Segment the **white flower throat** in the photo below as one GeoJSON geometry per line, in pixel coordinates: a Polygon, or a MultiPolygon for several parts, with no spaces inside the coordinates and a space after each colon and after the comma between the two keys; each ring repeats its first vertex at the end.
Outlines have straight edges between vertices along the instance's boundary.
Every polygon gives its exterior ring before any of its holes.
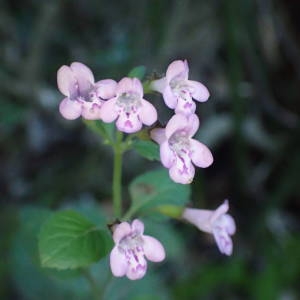
{"type": "Polygon", "coordinates": [[[122,93],[117,99],[116,104],[119,108],[122,111],[126,113],[137,112],[138,108],[141,107],[141,101],[140,97],[137,93],[133,92],[124,92],[126,93],[122,93]]]}

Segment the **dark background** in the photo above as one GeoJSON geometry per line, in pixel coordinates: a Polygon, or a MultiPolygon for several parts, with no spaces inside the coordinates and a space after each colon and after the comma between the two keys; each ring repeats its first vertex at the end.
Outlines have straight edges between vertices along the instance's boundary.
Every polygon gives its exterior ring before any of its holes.
{"type": "MultiPolygon", "coordinates": [[[[98,80],[106,78],[120,79],[137,65],[145,65],[150,76],[164,73],[169,63],[176,59],[187,59],[190,67],[190,78],[201,81],[210,89],[211,96],[208,102],[197,106],[201,124],[197,137],[211,148],[216,162],[209,168],[197,171],[193,186],[193,206],[214,209],[226,198],[230,198],[231,214],[235,217],[238,229],[234,239],[234,253],[231,258],[221,257],[211,238],[193,228],[174,222],[170,230],[179,237],[176,241],[178,250],[168,262],[156,270],[160,275],[161,299],[299,299],[300,258],[299,215],[300,130],[299,115],[300,54],[299,25],[300,2],[295,0],[162,1],[157,0],[121,1],[85,0],[73,1],[16,1],[0,1],[0,224],[1,243],[0,248],[0,299],[46,299],[49,294],[54,299],[90,299],[75,292],[75,286],[64,287],[68,279],[57,279],[39,269],[37,255],[26,243],[31,239],[35,242],[37,225],[30,227],[30,217],[35,208],[56,209],[72,204],[98,202],[110,213],[111,181],[111,151],[92,133],[88,131],[81,120],[65,121],[58,112],[58,104],[63,97],[56,88],[56,72],[61,65],[79,61],[89,66],[98,80]],[[59,290],[68,292],[60,297],[59,290]]],[[[124,187],[137,175],[151,168],[157,167],[160,163],[150,163],[133,153],[127,153],[124,167],[124,187]]],[[[172,113],[164,107],[160,96],[149,96],[162,112],[162,123],[172,113]]],[[[147,299],[132,296],[127,299],[147,299]]],[[[128,201],[126,189],[123,200],[128,201]]]]}

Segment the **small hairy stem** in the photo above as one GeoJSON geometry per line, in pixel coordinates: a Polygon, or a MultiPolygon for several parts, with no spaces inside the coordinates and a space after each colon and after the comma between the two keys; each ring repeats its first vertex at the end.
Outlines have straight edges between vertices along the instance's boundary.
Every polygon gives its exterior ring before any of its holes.
{"type": "Polygon", "coordinates": [[[123,135],[120,131],[116,131],[116,141],[114,147],[114,156],[113,177],[113,198],[114,214],[116,218],[120,218],[122,213],[122,206],[121,191],[122,169],[122,156],[123,152],[122,147],[122,139],[123,135]]]}

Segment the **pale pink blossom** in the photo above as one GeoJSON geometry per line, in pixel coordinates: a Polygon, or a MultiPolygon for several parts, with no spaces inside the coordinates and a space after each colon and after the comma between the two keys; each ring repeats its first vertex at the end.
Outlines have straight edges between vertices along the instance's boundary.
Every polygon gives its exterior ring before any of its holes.
{"type": "Polygon", "coordinates": [[[172,180],[178,183],[185,184],[191,183],[194,177],[195,173],[194,165],[203,168],[205,168],[211,165],[213,161],[213,157],[209,149],[202,143],[192,138],[198,129],[199,125],[199,119],[195,114],[188,116],[188,117],[182,114],[176,114],[168,122],[165,129],[160,128],[151,130],[151,136],[160,146],[160,158],[163,165],[169,169],[169,174],[172,180]]]}
{"type": "Polygon", "coordinates": [[[196,105],[193,99],[200,102],[204,102],[208,100],[209,96],[209,91],[202,83],[188,79],[189,69],[188,64],[186,60],[176,60],[171,63],[168,67],[165,77],[155,81],[152,84],[152,88],[157,91],[163,94],[164,101],[167,106],[172,109],[175,109],[175,113],[182,113],[188,115],[195,113],[196,105]]]}
{"type": "Polygon", "coordinates": [[[144,234],[144,224],[136,218],[131,225],[127,222],[123,222],[117,225],[113,233],[113,238],[115,245],[110,254],[110,264],[113,275],[117,277],[121,277],[126,275],[129,279],[134,280],[141,279],[145,274],[147,270],[147,262],[145,256],[149,261],[159,262],[165,259],[165,250],[161,243],[156,239],[150,236],[144,234]]]}
{"type": "Polygon", "coordinates": [[[214,238],[221,253],[228,255],[228,256],[232,254],[233,249],[233,245],[231,237],[236,231],[236,227],[235,222],[231,215],[227,214],[229,207],[228,200],[225,200],[223,204],[219,206],[216,210],[207,210],[186,208],[181,217],[196,226],[200,230],[208,233],[213,234],[214,238]]]}
{"type": "Polygon", "coordinates": [[[143,98],[143,87],[139,79],[135,78],[129,78],[125,77],[117,84],[116,93],[116,97],[113,98],[105,102],[102,106],[101,113],[101,117],[103,121],[109,123],[115,121],[117,118],[116,124],[117,128],[121,131],[127,133],[131,133],[139,131],[142,127],[142,123],[143,124],[150,126],[157,120],[157,112],[154,106],[149,102],[143,98]]]}
{"type": "Polygon", "coordinates": [[[100,109],[104,100],[109,99],[115,96],[115,89],[117,84],[114,80],[108,79],[102,80],[95,83],[94,76],[91,70],[83,64],[78,62],[73,62],[70,67],[65,65],[60,68],[57,73],[57,81],[58,87],[61,93],[66,96],[61,102],[59,108],[60,112],[64,118],[71,120],[75,119],[81,116],[86,119],[94,120],[96,119],[100,119],[100,109]]]}

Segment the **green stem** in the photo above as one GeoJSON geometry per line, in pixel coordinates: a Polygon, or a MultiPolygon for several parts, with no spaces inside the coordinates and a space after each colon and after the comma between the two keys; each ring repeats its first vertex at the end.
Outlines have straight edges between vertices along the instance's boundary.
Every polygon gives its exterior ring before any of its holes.
{"type": "Polygon", "coordinates": [[[113,177],[113,199],[114,213],[116,218],[120,218],[122,213],[122,206],[121,191],[122,169],[122,156],[123,152],[122,147],[122,139],[123,135],[120,131],[116,131],[116,141],[114,147],[114,156],[113,177]]]}
{"type": "Polygon", "coordinates": [[[93,297],[96,300],[100,300],[101,298],[100,294],[101,295],[100,291],[98,287],[98,283],[97,283],[88,269],[81,269],[82,274],[83,274],[89,283],[93,297]]]}
{"type": "Polygon", "coordinates": [[[127,211],[122,218],[122,220],[130,220],[135,213],[139,210],[139,206],[135,205],[137,206],[131,206],[127,211]]]}

